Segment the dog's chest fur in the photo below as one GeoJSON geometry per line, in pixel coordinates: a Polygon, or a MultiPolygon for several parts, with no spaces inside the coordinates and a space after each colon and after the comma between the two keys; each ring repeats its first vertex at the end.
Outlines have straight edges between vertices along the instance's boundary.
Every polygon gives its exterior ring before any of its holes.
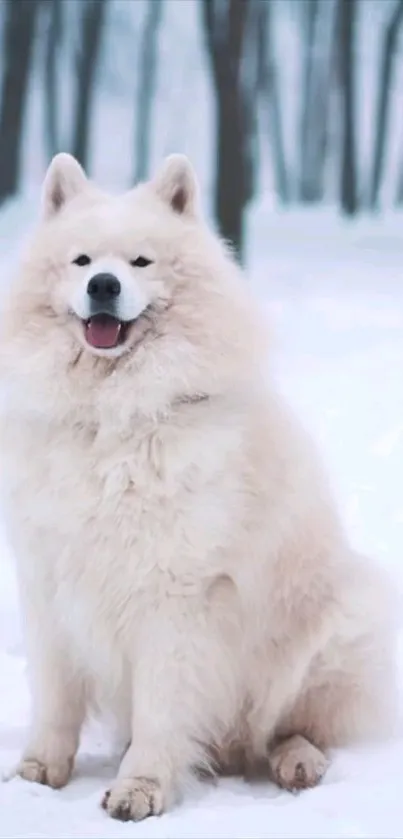
{"type": "Polygon", "coordinates": [[[213,579],[222,572],[231,521],[239,494],[238,482],[227,478],[224,463],[240,440],[226,427],[215,429],[213,446],[207,421],[180,428],[176,424],[140,423],[126,439],[111,436],[110,428],[52,426],[32,417],[29,422],[20,420],[12,425],[12,445],[5,464],[9,516],[14,532],[14,543],[21,546],[18,561],[24,563],[24,578],[30,577],[33,586],[47,585],[52,596],[57,620],[62,620],[81,645],[83,637],[92,648],[129,649],[136,623],[167,597],[203,597],[213,579]]]}

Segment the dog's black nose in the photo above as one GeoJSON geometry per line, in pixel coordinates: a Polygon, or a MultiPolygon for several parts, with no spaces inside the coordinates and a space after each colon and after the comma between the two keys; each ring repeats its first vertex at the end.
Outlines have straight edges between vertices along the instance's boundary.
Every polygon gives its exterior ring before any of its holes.
{"type": "Polygon", "coordinates": [[[121,294],[121,285],[118,279],[113,274],[107,273],[98,273],[91,278],[88,283],[87,290],[88,295],[94,302],[101,303],[110,303],[121,294]]]}

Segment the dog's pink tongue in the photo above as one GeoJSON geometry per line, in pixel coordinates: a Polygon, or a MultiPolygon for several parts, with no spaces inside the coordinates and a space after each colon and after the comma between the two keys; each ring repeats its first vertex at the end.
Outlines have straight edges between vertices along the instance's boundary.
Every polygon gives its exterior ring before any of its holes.
{"type": "Polygon", "coordinates": [[[104,349],[112,348],[116,346],[118,342],[121,325],[119,320],[109,315],[103,315],[99,314],[91,318],[86,325],[86,341],[95,348],[104,349]]]}

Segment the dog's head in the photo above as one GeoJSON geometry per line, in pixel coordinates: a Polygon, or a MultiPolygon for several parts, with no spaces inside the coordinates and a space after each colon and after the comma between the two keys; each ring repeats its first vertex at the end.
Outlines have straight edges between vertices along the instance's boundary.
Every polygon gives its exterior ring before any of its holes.
{"type": "Polygon", "coordinates": [[[155,314],[163,311],[170,303],[179,267],[180,238],[189,234],[195,226],[196,184],[193,173],[185,158],[175,156],[168,160],[163,170],[153,183],[147,186],[143,185],[119,198],[104,195],[93,187],[76,161],[68,155],[59,155],[53,160],[45,179],[43,200],[45,217],[46,258],[52,258],[52,271],[55,280],[49,290],[55,312],[66,319],[66,324],[84,350],[98,356],[115,358],[132,350],[144,337],[155,314]],[[52,230],[52,243],[48,238],[52,230]]]}
{"type": "Polygon", "coordinates": [[[218,392],[243,378],[247,379],[256,362],[260,331],[241,276],[225,247],[203,222],[198,210],[198,186],[190,162],[181,155],[170,156],[153,179],[120,196],[106,195],[91,182],[75,159],[62,153],[53,159],[44,181],[42,217],[11,294],[7,333],[10,343],[18,332],[20,356],[22,345],[34,372],[36,357],[53,356],[54,376],[61,377],[74,367],[76,380],[81,365],[90,388],[91,369],[100,380],[100,372],[131,375],[133,398],[153,410],[183,395],[218,392]]]}

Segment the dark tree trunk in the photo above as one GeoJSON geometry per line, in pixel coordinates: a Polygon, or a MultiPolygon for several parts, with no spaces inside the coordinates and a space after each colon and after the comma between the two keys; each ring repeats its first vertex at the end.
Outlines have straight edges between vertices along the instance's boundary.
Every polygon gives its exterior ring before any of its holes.
{"type": "MultiPolygon", "coordinates": [[[[310,156],[310,164],[312,175],[312,200],[317,202],[323,200],[325,192],[325,177],[329,143],[329,125],[331,97],[334,89],[335,51],[336,41],[335,32],[337,19],[336,10],[336,3],[328,1],[321,6],[322,23],[326,23],[327,45],[327,50],[317,68],[314,79],[312,96],[315,103],[315,127],[310,156]],[[323,19],[326,14],[327,20],[323,19]]],[[[317,36],[323,39],[323,31],[317,36]]]]}
{"type": "Polygon", "coordinates": [[[217,168],[215,210],[223,237],[233,245],[241,258],[243,251],[244,232],[243,221],[246,189],[244,167],[244,157],[242,145],[243,121],[242,107],[238,97],[234,92],[228,96],[228,92],[218,95],[217,108],[217,168]]]}
{"type": "Polygon", "coordinates": [[[355,34],[357,7],[357,0],[339,0],[339,67],[341,91],[342,140],[340,186],[340,201],[343,212],[350,216],[356,214],[359,208],[357,181],[356,140],[355,63],[354,59],[355,45],[355,34]]]}
{"type": "Polygon", "coordinates": [[[86,0],[81,5],[82,21],[82,32],[80,50],[77,69],[77,91],[72,149],[74,155],[84,168],[88,168],[89,146],[89,131],[91,122],[92,108],[95,89],[95,81],[99,52],[107,5],[107,0],[86,0]]]}
{"type": "Polygon", "coordinates": [[[388,129],[391,82],[395,57],[397,40],[401,24],[403,20],[403,0],[397,0],[390,19],[385,29],[381,50],[380,69],[375,117],[375,138],[369,198],[370,209],[376,209],[378,204],[384,168],[388,129]]]}
{"type": "Polygon", "coordinates": [[[325,187],[325,170],[327,157],[330,102],[333,76],[334,26],[336,17],[335,12],[335,2],[328,0],[321,2],[310,0],[310,4],[307,8],[307,30],[305,48],[305,53],[304,107],[301,121],[299,179],[299,199],[307,203],[319,202],[323,199],[325,187]]]}
{"type": "Polygon", "coordinates": [[[251,145],[251,121],[241,71],[248,15],[252,11],[253,0],[202,0],[203,19],[207,48],[214,80],[216,113],[217,163],[215,198],[215,213],[222,236],[231,243],[242,260],[244,247],[244,213],[253,189],[253,182],[250,149],[251,145]]]}
{"type": "Polygon", "coordinates": [[[148,176],[149,169],[151,123],[152,107],[155,95],[158,51],[158,35],[162,18],[163,0],[149,0],[145,16],[144,28],[141,39],[138,76],[138,91],[136,112],[135,163],[135,171],[134,182],[142,181],[148,176]]]}
{"type": "Polygon", "coordinates": [[[20,176],[21,153],[24,133],[24,122],[37,19],[40,2],[36,0],[5,0],[5,15],[3,39],[3,73],[1,85],[0,136],[0,203],[18,191],[20,176]]]}
{"type": "Polygon", "coordinates": [[[313,189],[311,160],[313,140],[312,136],[316,128],[314,124],[316,104],[313,97],[313,79],[316,68],[314,51],[316,38],[317,21],[319,10],[319,0],[306,0],[301,7],[301,12],[303,16],[303,25],[304,33],[303,37],[304,53],[303,61],[304,63],[302,89],[302,103],[300,133],[300,157],[298,195],[299,199],[304,202],[314,200],[313,189]]]}
{"type": "Polygon", "coordinates": [[[290,189],[286,161],[280,97],[272,31],[272,0],[267,0],[258,6],[259,15],[257,36],[258,50],[258,92],[263,96],[265,106],[267,102],[268,130],[271,143],[276,193],[281,203],[285,205],[289,203],[290,197],[290,189]]]}
{"type": "Polygon", "coordinates": [[[44,67],[45,77],[46,104],[45,111],[45,137],[48,154],[50,158],[59,151],[60,146],[58,135],[58,111],[57,107],[58,99],[58,84],[57,61],[57,54],[61,39],[62,27],[62,4],[61,0],[48,0],[45,7],[48,19],[47,24],[46,42],[44,67]]]}

